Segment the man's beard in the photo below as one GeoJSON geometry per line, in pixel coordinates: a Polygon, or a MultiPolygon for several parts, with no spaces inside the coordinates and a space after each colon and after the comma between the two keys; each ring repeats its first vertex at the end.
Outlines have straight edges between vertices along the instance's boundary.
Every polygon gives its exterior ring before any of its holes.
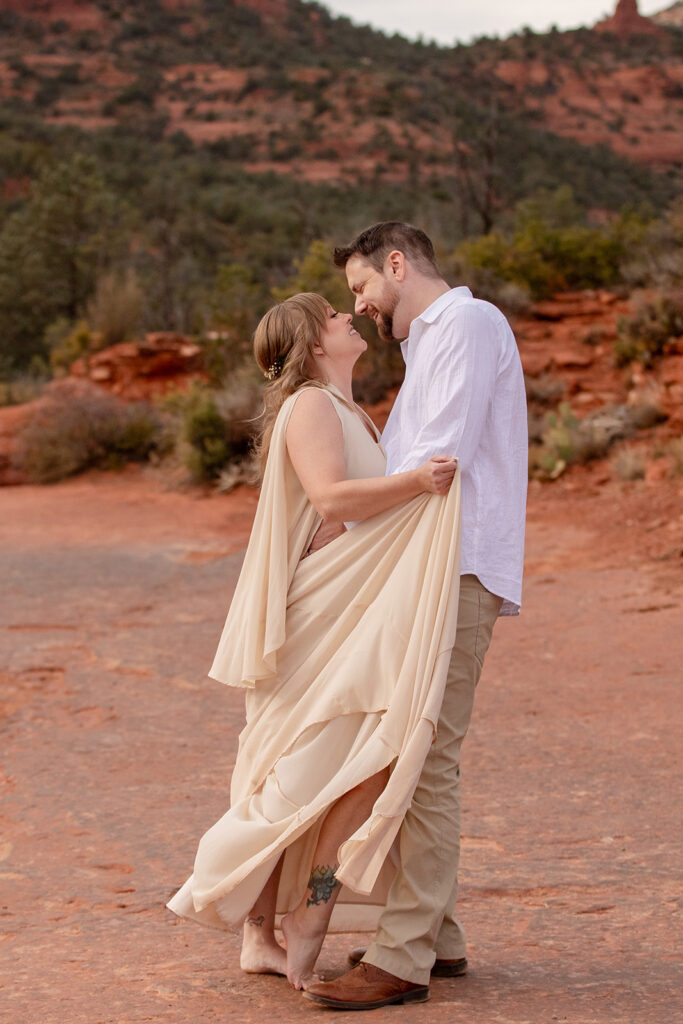
{"type": "Polygon", "coordinates": [[[379,314],[376,319],[375,322],[380,338],[384,341],[390,341],[394,340],[393,331],[393,315],[389,314],[379,314]]]}
{"type": "Polygon", "coordinates": [[[393,331],[393,323],[394,315],[399,299],[398,289],[387,284],[385,292],[382,296],[383,310],[377,307],[377,315],[375,322],[380,338],[385,341],[391,341],[396,340],[393,331]]]}

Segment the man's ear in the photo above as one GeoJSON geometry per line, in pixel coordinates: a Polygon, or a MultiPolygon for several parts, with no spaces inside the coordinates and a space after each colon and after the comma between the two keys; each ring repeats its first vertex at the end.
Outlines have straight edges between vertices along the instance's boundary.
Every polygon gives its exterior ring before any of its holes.
{"type": "Polygon", "coordinates": [[[397,281],[404,281],[406,270],[406,262],[404,253],[399,250],[394,250],[389,253],[385,264],[388,269],[390,276],[397,281]]]}

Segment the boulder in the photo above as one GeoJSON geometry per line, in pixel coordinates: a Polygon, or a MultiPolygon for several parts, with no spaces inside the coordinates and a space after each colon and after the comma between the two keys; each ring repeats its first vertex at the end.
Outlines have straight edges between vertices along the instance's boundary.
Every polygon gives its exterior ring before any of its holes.
{"type": "Polygon", "coordinates": [[[96,353],[88,358],[79,359],[71,367],[71,376],[86,379],[126,400],[144,400],[176,390],[185,390],[195,381],[207,380],[203,367],[203,352],[192,338],[170,332],[148,333],[142,341],[123,342],[96,353]]]}

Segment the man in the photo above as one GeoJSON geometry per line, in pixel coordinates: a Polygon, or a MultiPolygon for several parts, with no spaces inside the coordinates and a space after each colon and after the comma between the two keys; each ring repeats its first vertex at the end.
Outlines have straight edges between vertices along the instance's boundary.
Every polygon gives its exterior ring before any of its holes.
{"type": "Polygon", "coordinates": [[[359,965],[333,982],[312,984],[305,995],[319,1003],[340,1009],[361,1009],[429,999],[429,975],[456,976],[466,971],[464,930],[454,915],[460,838],[460,749],[470,721],[476,687],[497,616],[520,612],[527,472],[527,422],[523,374],[514,336],[503,314],[492,304],[474,298],[467,287],[450,288],[437,269],[432,243],[422,231],[401,222],[383,222],[365,230],[348,246],[335,249],[335,264],[344,267],[357,312],[373,319],[383,340],[401,339],[406,375],[382,437],[387,454],[387,474],[412,469],[432,455],[457,455],[461,472],[462,502],[461,578],[457,630],[436,737],[400,832],[400,866],[371,946],[351,953],[350,961],[359,965]]]}

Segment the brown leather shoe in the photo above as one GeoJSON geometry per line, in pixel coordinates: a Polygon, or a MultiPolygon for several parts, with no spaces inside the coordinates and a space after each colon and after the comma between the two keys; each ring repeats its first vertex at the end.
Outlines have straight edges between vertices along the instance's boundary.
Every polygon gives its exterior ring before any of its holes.
{"type": "Polygon", "coordinates": [[[315,983],[303,992],[306,997],[322,1005],[341,1010],[369,1010],[388,1005],[427,1001],[429,997],[429,987],[415,984],[397,977],[371,964],[361,963],[334,981],[315,983]]]}
{"type": "MultiPolygon", "coordinates": [[[[465,957],[454,959],[436,959],[431,971],[431,977],[455,977],[464,975],[467,971],[468,963],[465,957]]],[[[350,966],[354,967],[360,962],[367,951],[365,947],[356,947],[350,953],[347,959],[350,966]]]]}

